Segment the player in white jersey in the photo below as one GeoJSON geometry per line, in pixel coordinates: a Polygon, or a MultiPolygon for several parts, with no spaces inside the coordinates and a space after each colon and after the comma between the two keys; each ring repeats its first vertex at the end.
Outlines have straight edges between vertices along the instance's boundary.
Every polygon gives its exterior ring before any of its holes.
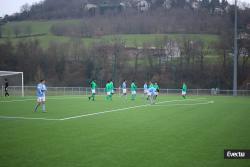
{"type": "Polygon", "coordinates": [[[148,93],[150,101],[151,104],[155,104],[155,101],[156,97],[155,99],[157,92],[156,94],[157,91],[155,87],[154,86],[150,86],[148,89],[148,93]]]}
{"type": "Polygon", "coordinates": [[[38,107],[41,105],[42,105],[42,112],[46,112],[45,105],[45,94],[47,90],[45,83],[45,80],[41,80],[39,84],[37,86],[37,104],[35,108],[34,112],[36,112],[38,107]]]}
{"type": "Polygon", "coordinates": [[[144,91],[144,98],[147,96],[148,92],[148,87],[147,82],[145,82],[143,87],[144,91]]]}
{"type": "Polygon", "coordinates": [[[127,94],[127,89],[126,80],[124,80],[121,86],[122,90],[122,96],[126,96],[127,94]]]}

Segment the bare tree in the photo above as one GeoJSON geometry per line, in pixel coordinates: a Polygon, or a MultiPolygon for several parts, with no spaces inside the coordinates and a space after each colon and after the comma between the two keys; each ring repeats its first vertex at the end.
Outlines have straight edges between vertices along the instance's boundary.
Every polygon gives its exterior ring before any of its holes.
{"type": "Polygon", "coordinates": [[[30,24],[29,24],[25,26],[24,30],[25,34],[28,34],[26,35],[31,36],[32,32],[32,28],[30,24]]]}
{"type": "Polygon", "coordinates": [[[28,3],[25,3],[25,4],[21,6],[20,12],[23,13],[28,13],[29,12],[31,7],[30,6],[28,3]]]}
{"type": "Polygon", "coordinates": [[[137,78],[138,66],[138,60],[140,52],[139,48],[138,50],[138,45],[136,40],[134,43],[135,51],[136,49],[135,53],[134,68],[134,78],[137,78]]]}
{"type": "Polygon", "coordinates": [[[0,23],[0,38],[2,38],[2,25],[0,23]]]}

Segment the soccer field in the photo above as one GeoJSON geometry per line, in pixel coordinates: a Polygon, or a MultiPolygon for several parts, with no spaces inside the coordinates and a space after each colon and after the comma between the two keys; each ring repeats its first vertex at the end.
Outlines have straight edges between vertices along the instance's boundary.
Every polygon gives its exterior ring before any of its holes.
{"type": "Polygon", "coordinates": [[[42,113],[40,107],[37,113],[33,112],[36,102],[36,98],[32,97],[18,98],[19,97],[0,98],[0,166],[23,167],[73,167],[77,166],[92,167],[214,167],[250,167],[250,160],[224,160],[224,149],[250,149],[250,97],[200,96],[189,96],[186,100],[179,96],[160,96],[155,105],[149,105],[142,95],[138,95],[135,101],[131,101],[129,95],[127,100],[115,94],[112,101],[107,101],[104,96],[97,96],[95,101],[89,101],[86,96],[55,96],[47,97],[46,108],[48,113],[42,113]]]}

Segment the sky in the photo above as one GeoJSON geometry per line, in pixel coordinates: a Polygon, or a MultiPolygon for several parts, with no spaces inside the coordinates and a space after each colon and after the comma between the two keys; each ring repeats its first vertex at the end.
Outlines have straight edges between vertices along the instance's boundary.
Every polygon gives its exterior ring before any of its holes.
{"type": "Polygon", "coordinates": [[[31,5],[35,2],[39,2],[42,0],[0,0],[0,17],[2,17],[6,14],[10,15],[17,12],[21,12],[20,11],[21,6],[27,3],[30,5],[31,5]]]}
{"type": "MultiPolygon", "coordinates": [[[[36,2],[40,2],[42,0],[0,0],[0,17],[2,17],[6,14],[10,15],[17,12],[21,12],[20,11],[21,6],[27,3],[30,5],[31,5],[36,2]]],[[[250,3],[250,0],[239,0],[237,1],[244,2],[250,3]]],[[[235,1],[233,0],[228,0],[228,2],[232,3],[235,1]]]]}

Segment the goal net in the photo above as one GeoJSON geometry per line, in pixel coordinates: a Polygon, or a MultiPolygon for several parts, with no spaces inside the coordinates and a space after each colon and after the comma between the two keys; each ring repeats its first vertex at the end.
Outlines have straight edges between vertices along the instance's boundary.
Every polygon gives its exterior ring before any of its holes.
{"type": "Polygon", "coordinates": [[[0,71],[0,82],[2,86],[2,96],[4,93],[5,79],[7,80],[9,84],[9,88],[11,89],[13,87],[19,90],[21,90],[17,92],[21,92],[21,96],[24,96],[24,85],[23,72],[7,71],[0,71]]]}

